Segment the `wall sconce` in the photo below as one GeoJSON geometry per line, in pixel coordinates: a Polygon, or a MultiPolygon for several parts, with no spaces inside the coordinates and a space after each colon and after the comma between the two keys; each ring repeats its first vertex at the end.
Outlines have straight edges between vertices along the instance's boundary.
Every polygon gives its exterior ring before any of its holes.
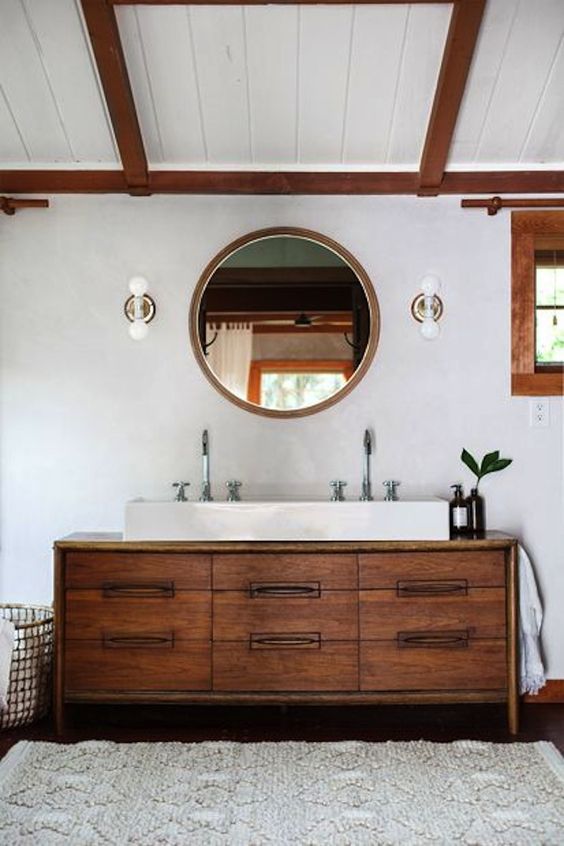
{"type": "Polygon", "coordinates": [[[411,305],[411,311],[413,318],[421,324],[420,328],[420,332],[423,337],[428,340],[433,340],[437,338],[440,333],[440,327],[438,322],[441,318],[444,310],[444,306],[442,301],[438,294],[440,287],[440,279],[436,276],[428,273],[421,281],[421,286],[422,293],[416,296],[411,305]]]}
{"type": "Polygon", "coordinates": [[[148,281],[143,277],[137,276],[130,279],[128,285],[131,295],[126,301],[124,305],[124,311],[125,315],[130,322],[129,333],[132,339],[139,340],[145,338],[148,332],[148,324],[154,317],[156,310],[155,301],[146,293],[148,286],[148,281]]]}

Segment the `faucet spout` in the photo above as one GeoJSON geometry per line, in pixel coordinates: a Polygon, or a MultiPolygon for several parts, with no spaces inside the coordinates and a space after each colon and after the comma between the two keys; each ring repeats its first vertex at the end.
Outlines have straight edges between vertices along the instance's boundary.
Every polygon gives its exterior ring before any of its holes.
{"type": "Polygon", "coordinates": [[[363,444],[364,448],[363,477],[361,489],[360,501],[372,501],[373,499],[371,487],[371,465],[372,443],[372,437],[369,430],[365,429],[363,444]]]}
{"type": "Polygon", "coordinates": [[[202,484],[200,500],[204,502],[212,501],[211,490],[209,467],[209,438],[207,429],[202,432],[202,460],[203,464],[202,473],[202,484]]]}

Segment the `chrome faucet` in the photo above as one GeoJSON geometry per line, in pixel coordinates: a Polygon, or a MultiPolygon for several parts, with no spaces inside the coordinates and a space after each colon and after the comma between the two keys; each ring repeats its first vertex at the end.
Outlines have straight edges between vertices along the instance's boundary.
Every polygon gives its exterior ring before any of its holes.
{"type": "Polygon", "coordinates": [[[188,498],[186,495],[185,488],[190,486],[190,482],[184,481],[176,481],[172,486],[177,489],[175,497],[175,502],[187,502],[188,498]]]}
{"type": "Polygon", "coordinates": [[[344,486],[345,488],[348,482],[341,480],[334,480],[330,482],[330,487],[332,488],[332,492],[330,500],[334,502],[340,502],[345,501],[344,490],[344,486]]]}
{"type": "Polygon", "coordinates": [[[228,490],[227,501],[232,502],[237,502],[241,500],[239,490],[243,484],[237,480],[230,480],[225,483],[228,490]]]}
{"type": "Polygon", "coordinates": [[[211,493],[210,477],[209,472],[209,442],[208,431],[204,429],[202,436],[202,449],[203,471],[202,483],[200,501],[204,502],[208,502],[213,500],[211,493]]]}
{"type": "Polygon", "coordinates": [[[397,487],[402,483],[396,480],[386,480],[383,484],[386,488],[385,501],[398,501],[399,497],[397,491],[397,487]]]}
{"type": "Polygon", "coordinates": [[[370,469],[370,465],[372,449],[372,438],[368,429],[366,429],[364,435],[364,442],[363,440],[364,450],[363,479],[361,488],[360,501],[372,501],[373,499],[371,488],[370,469]]]}

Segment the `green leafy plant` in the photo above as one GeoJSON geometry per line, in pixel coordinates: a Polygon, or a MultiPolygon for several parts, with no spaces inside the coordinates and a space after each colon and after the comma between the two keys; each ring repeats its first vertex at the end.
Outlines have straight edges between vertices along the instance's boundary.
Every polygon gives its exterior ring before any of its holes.
{"type": "Polygon", "coordinates": [[[502,470],[512,463],[512,459],[506,458],[500,458],[500,454],[499,450],[486,454],[483,458],[480,465],[476,460],[466,449],[463,449],[460,457],[462,461],[476,477],[476,488],[478,488],[479,482],[485,475],[502,470]]]}

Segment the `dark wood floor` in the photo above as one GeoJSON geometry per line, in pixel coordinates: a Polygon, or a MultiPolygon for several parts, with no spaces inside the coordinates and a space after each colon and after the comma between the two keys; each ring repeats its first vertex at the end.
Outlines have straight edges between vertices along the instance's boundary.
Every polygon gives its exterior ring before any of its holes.
{"type": "Polygon", "coordinates": [[[527,704],[521,706],[521,731],[514,739],[507,732],[504,707],[497,705],[469,705],[325,707],[281,707],[153,706],[86,706],[69,708],[67,728],[62,736],[57,737],[49,719],[23,729],[8,730],[0,733],[0,756],[4,755],[12,745],[22,739],[73,742],[90,739],[106,739],[121,742],[176,740],[186,742],[209,740],[230,740],[243,742],[296,740],[319,741],[362,740],[366,741],[407,740],[424,739],[443,743],[459,739],[477,739],[496,742],[550,740],[564,753],[564,704],[527,704]]]}

